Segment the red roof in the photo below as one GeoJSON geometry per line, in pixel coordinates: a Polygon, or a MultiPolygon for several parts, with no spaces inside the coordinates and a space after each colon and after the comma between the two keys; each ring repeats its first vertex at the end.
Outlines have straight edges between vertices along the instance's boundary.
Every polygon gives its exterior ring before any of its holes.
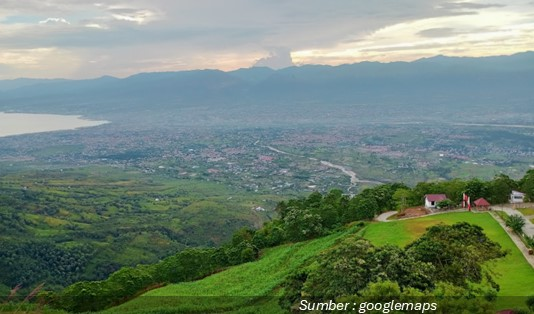
{"type": "Polygon", "coordinates": [[[439,202],[444,200],[448,198],[447,197],[445,194],[429,194],[425,195],[425,197],[428,201],[433,202],[439,202]]]}
{"type": "Polygon", "coordinates": [[[490,203],[486,200],[484,198],[480,198],[474,201],[475,206],[479,207],[490,206],[490,203]]]}

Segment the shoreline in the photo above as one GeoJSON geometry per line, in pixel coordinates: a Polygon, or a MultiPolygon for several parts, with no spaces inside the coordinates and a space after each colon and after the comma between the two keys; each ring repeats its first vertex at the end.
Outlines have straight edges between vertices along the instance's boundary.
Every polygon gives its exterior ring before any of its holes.
{"type": "Polygon", "coordinates": [[[12,113],[0,112],[0,138],[4,137],[31,134],[57,131],[74,130],[89,127],[93,127],[110,123],[110,121],[102,120],[90,120],[84,118],[80,115],[39,114],[33,113],[12,113]]]}

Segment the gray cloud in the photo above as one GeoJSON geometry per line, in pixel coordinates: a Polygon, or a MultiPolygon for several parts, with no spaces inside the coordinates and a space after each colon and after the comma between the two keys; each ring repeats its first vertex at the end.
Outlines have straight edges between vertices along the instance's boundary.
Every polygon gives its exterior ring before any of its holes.
{"type": "Polygon", "coordinates": [[[422,30],[416,33],[418,35],[422,37],[428,38],[432,38],[449,37],[464,34],[482,33],[493,32],[498,31],[498,29],[493,27],[488,27],[484,28],[471,28],[467,29],[455,28],[433,28],[422,30]]]}
{"type": "MultiPolygon", "coordinates": [[[[0,48],[4,50],[29,49],[45,47],[56,47],[70,52],[78,57],[80,63],[72,76],[124,75],[159,68],[167,70],[200,67],[219,66],[221,61],[231,68],[231,57],[242,65],[265,65],[275,67],[291,66],[290,52],[294,51],[332,48],[343,43],[357,42],[369,34],[394,24],[438,17],[472,14],[479,11],[504,6],[499,4],[486,4],[445,0],[403,0],[389,1],[337,0],[331,3],[320,0],[226,0],[183,0],[179,1],[161,0],[107,0],[96,6],[93,1],[81,0],[3,0],[0,10],[0,24],[4,17],[17,17],[21,21],[32,15],[38,20],[34,24],[15,28],[5,28],[0,35],[0,48]],[[62,25],[39,25],[38,21],[46,21],[50,17],[63,18],[69,25],[60,20],[52,22],[62,25]]],[[[420,36],[427,37],[454,36],[459,30],[454,27],[441,27],[419,31],[420,36]]]]}
{"type": "Polygon", "coordinates": [[[417,35],[424,37],[434,38],[435,37],[445,37],[458,34],[458,31],[453,28],[432,28],[430,29],[426,29],[418,32],[417,35]]]}
{"type": "Polygon", "coordinates": [[[474,10],[490,8],[497,8],[504,7],[507,5],[501,4],[487,4],[468,2],[447,2],[449,3],[445,3],[441,6],[445,9],[454,10],[474,10]]]}

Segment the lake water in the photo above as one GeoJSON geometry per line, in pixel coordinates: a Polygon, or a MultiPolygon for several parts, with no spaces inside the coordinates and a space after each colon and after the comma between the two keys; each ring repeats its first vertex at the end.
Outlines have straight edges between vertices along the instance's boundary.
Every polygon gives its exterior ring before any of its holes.
{"type": "Polygon", "coordinates": [[[86,120],[81,118],[81,116],[69,115],[39,114],[13,113],[6,113],[0,112],[0,137],[16,135],[65,130],[71,130],[80,128],[98,126],[109,122],[107,121],[86,120]]]}

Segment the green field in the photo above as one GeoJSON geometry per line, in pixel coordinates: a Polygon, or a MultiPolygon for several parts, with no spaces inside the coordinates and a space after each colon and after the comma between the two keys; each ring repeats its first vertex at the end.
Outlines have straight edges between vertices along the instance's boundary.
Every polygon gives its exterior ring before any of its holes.
{"type": "MultiPolygon", "coordinates": [[[[496,281],[500,286],[499,296],[527,296],[534,295],[534,270],[527,262],[522,254],[499,224],[493,219],[489,213],[466,213],[453,213],[438,215],[428,216],[416,219],[404,220],[390,222],[386,224],[380,223],[370,224],[365,230],[364,238],[367,238],[376,245],[382,245],[388,243],[392,243],[403,246],[414,240],[424,233],[425,229],[438,223],[452,224],[457,222],[464,221],[481,226],[489,238],[501,244],[504,249],[508,251],[507,257],[491,262],[487,267],[496,273],[496,281]]],[[[499,306],[505,307],[514,305],[510,299],[503,298],[499,306]]]]}
{"type": "MultiPolygon", "coordinates": [[[[286,275],[310,258],[334,244],[339,239],[351,234],[361,234],[376,245],[383,245],[387,243],[403,246],[416,239],[430,226],[440,223],[452,224],[456,222],[465,221],[481,226],[491,239],[500,243],[508,252],[507,256],[486,266],[495,272],[497,282],[501,288],[499,296],[523,296],[534,295],[534,270],[526,261],[505,232],[489,213],[478,214],[472,213],[450,213],[414,219],[382,223],[371,223],[358,232],[354,227],[345,232],[306,242],[282,246],[266,250],[258,261],[240,265],[198,281],[171,285],[151,291],[136,299],[117,307],[110,309],[105,313],[145,313],[186,312],[227,311],[235,313],[234,309],[241,309],[236,313],[277,313],[281,311],[274,298],[261,298],[257,296],[275,296],[279,294],[278,288],[286,275]]],[[[499,298],[497,305],[500,308],[514,307],[517,300],[499,298]]]]}
{"type": "Polygon", "coordinates": [[[534,208],[518,208],[517,210],[521,212],[523,215],[528,216],[533,216],[534,214],[534,208]]]}
{"type": "Polygon", "coordinates": [[[339,239],[355,233],[360,229],[356,227],[351,227],[345,231],[314,240],[281,246],[265,250],[258,261],[236,266],[198,281],[175,284],[151,291],[134,300],[109,310],[104,313],[137,313],[164,312],[181,313],[215,311],[233,310],[239,308],[246,313],[245,308],[251,305],[252,311],[257,312],[258,305],[272,313],[284,313],[278,306],[275,298],[269,298],[279,294],[277,289],[287,275],[296,269],[310,258],[330,247],[339,239]]]}

